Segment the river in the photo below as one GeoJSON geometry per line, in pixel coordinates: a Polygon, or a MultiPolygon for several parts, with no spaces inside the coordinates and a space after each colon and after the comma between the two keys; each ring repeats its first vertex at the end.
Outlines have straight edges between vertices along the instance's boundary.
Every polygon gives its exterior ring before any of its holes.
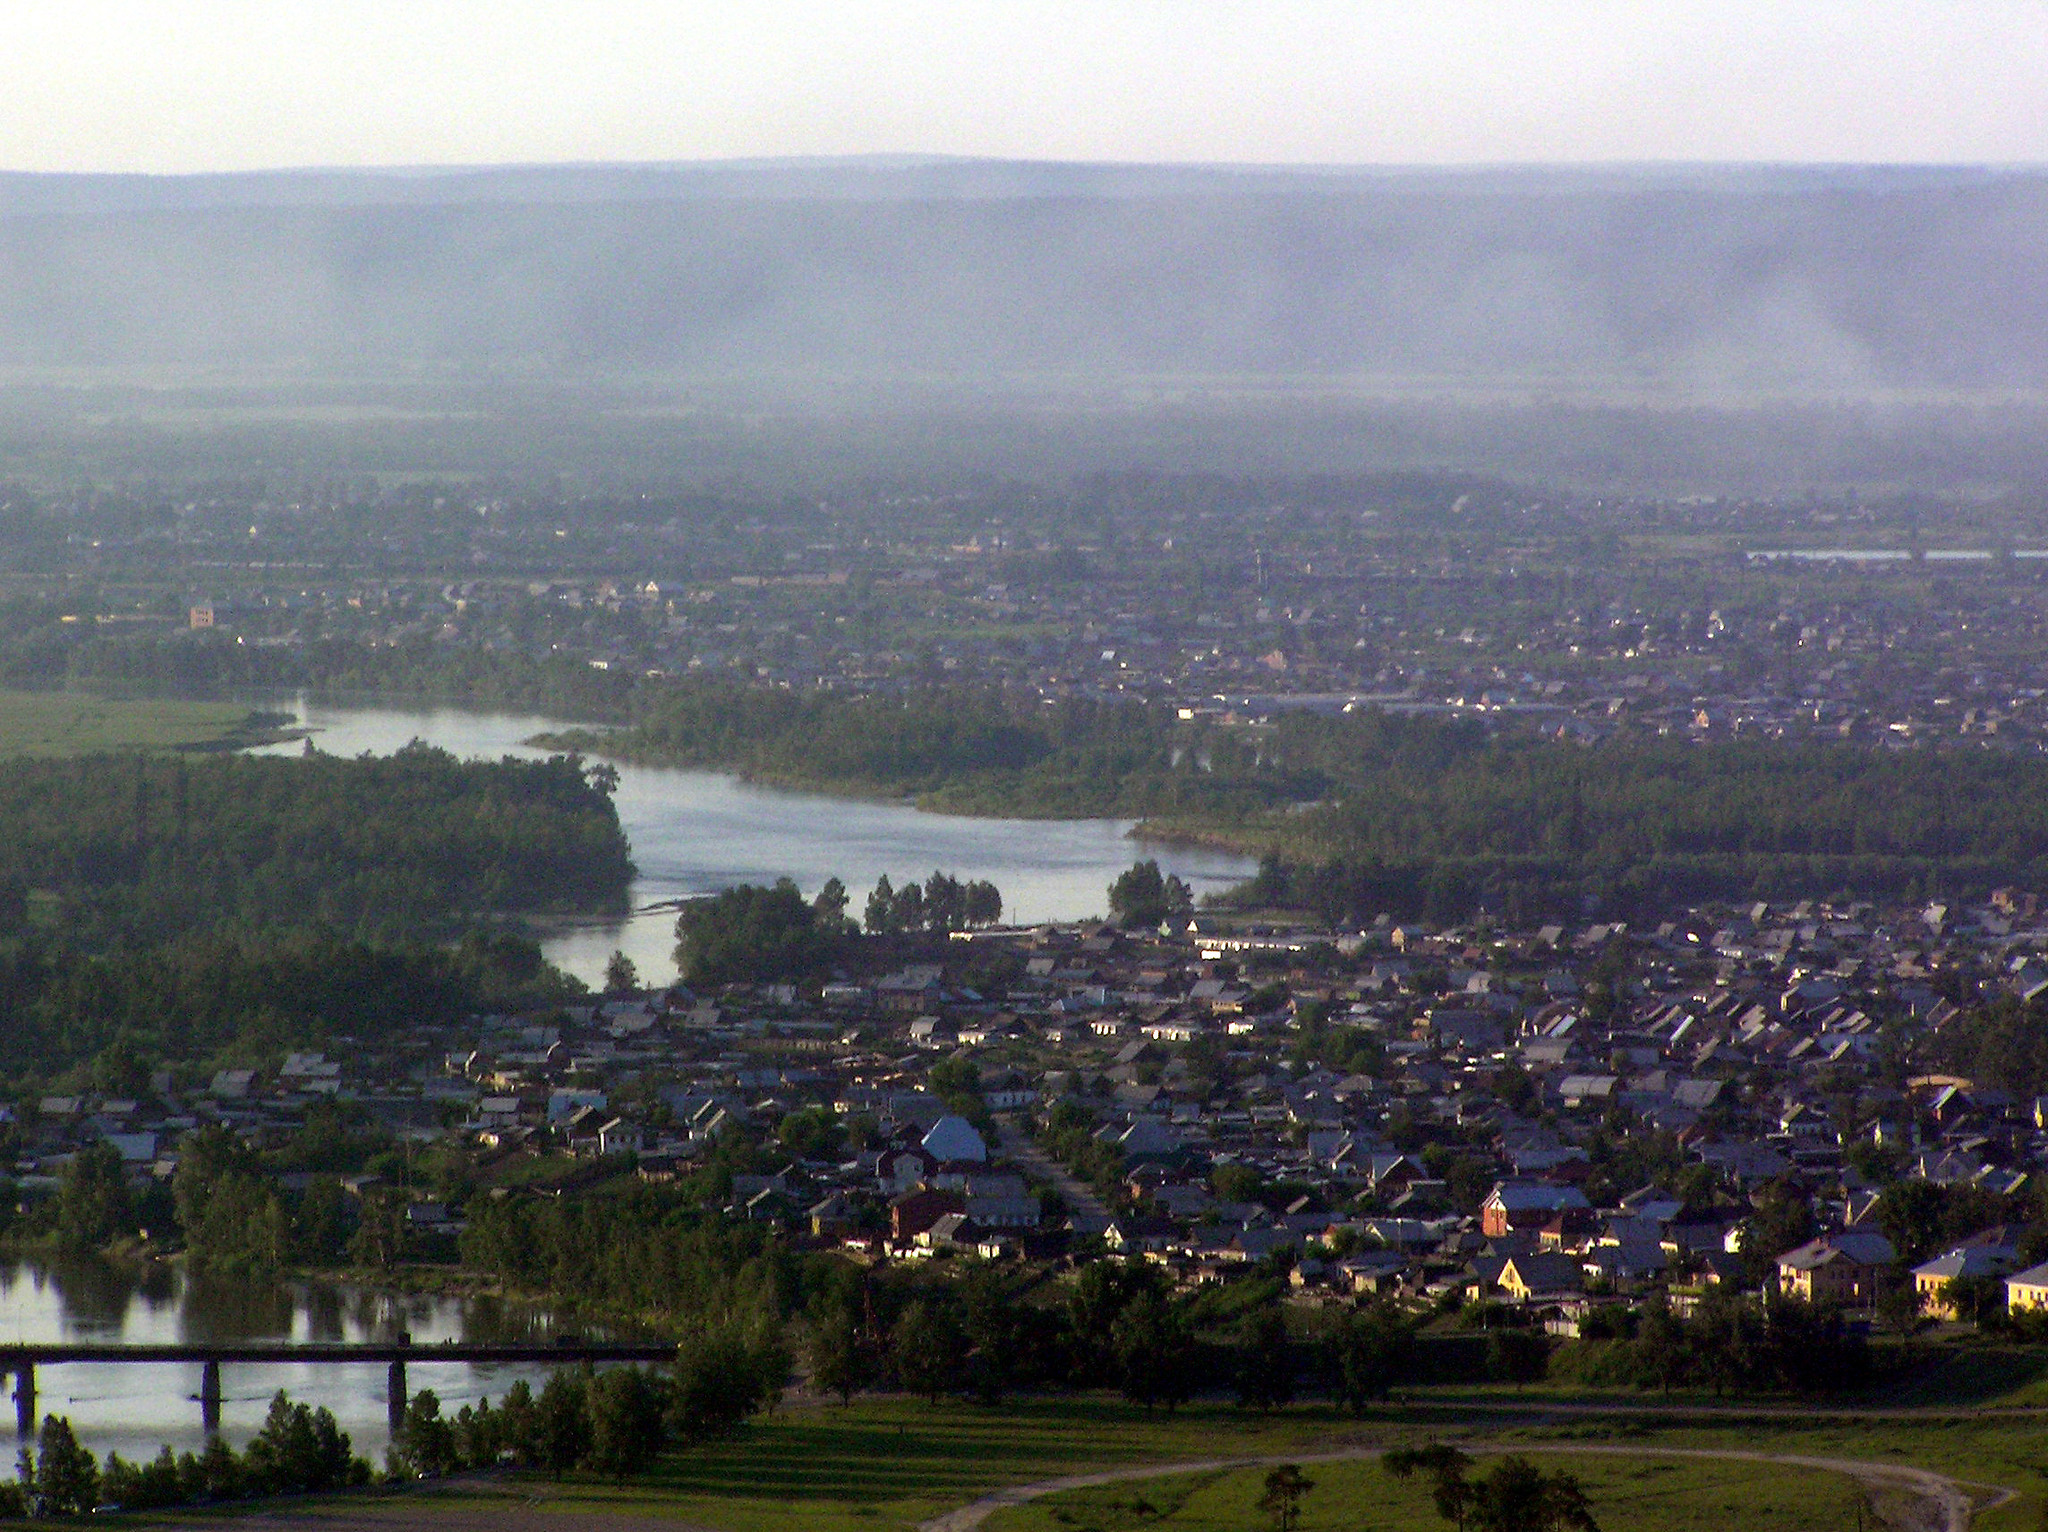
{"type": "MultiPolygon", "coordinates": [[[[934,870],[994,882],[1006,900],[1005,918],[1018,923],[1084,918],[1105,911],[1107,885],[1136,859],[1150,856],[1202,893],[1226,887],[1256,871],[1247,858],[1201,848],[1130,840],[1131,822],[1118,820],[1019,820],[928,814],[906,804],[849,800],[746,784],[728,773],[621,763],[616,805],[639,872],[630,894],[635,911],[666,900],[789,875],[809,894],[835,874],[851,890],[855,914],[879,876],[923,878],[934,870]]],[[[331,754],[390,753],[415,738],[470,759],[542,755],[524,742],[538,733],[569,727],[556,719],[461,710],[327,707],[302,700],[294,708],[318,748],[331,754]]],[[[612,951],[624,950],[649,984],[673,980],[674,912],[660,909],[619,920],[566,925],[545,935],[547,957],[588,982],[597,982],[612,951]]],[[[303,747],[295,742],[265,747],[267,753],[292,754],[303,747]]]]}
{"type": "MultiPolygon", "coordinates": [[[[158,1267],[144,1275],[89,1260],[0,1266],[0,1346],[19,1343],[387,1342],[406,1332],[417,1345],[446,1341],[545,1343],[550,1333],[547,1316],[487,1299],[403,1295],[317,1283],[255,1284],[193,1281],[175,1267],[158,1267]]],[[[163,1443],[194,1452],[203,1446],[199,1364],[70,1363],[36,1368],[38,1415],[66,1415],[86,1446],[102,1457],[116,1450],[131,1461],[152,1456],[163,1443]]],[[[227,1365],[222,1368],[222,1433],[237,1447],[259,1428],[273,1393],[283,1388],[293,1399],[332,1410],[358,1453],[379,1464],[388,1439],[383,1363],[227,1365]]],[[[408,1363],[408,1390],[433,1389],[447,1413],[486,1396],[496,1399],[520,1376],[538,1389],[545,1371],[525,1366],[420,1361],[408,1363]]]]}

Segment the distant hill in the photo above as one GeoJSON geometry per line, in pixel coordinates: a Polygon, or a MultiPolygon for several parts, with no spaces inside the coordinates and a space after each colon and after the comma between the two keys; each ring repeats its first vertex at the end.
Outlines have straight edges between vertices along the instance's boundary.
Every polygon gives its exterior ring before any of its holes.
{"type": "Polygon", "coordinates": [[[438,364],[585,374],[614,371],[784,375],[1330,374],[1463,385],[1582,380],[1698,387],[2035,389],[2048,384],[2048,170],[1691,166],[1459,171],[1109,166],[880,159],[153,177],[0,176],[0,365],[29,368],[158,364],[303,367],[317,374],[438,364]]]}

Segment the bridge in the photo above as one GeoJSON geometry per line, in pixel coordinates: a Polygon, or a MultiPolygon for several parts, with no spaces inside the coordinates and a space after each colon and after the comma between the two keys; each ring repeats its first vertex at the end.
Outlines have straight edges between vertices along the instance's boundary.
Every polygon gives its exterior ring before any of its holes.
{"type": "Polygon", "coordinates": [[[187,1343],[157,1344],[40,1343],[0,1345],[0,1374],[12,1374],[18,1435],[29,1438],[36,1429],[36,1366],[72,1363],[201,1364],[200,1400],[203,1425],[210,1435],[220,1429],[221,1369],[226,1364],[387,1364],[387,1418],[394,1433],[399,1427],[407,1402],[406,1363],[503,1363],[542,1366],[606,1362],[662,1363],[675,1358],[673,1344],[598,1342],[564,1339],[546,1345],[449,1342],[416,1345],[403,1336],[391,1342],[347,1343],[256,1342],[216,1344],[187,1343]]]}

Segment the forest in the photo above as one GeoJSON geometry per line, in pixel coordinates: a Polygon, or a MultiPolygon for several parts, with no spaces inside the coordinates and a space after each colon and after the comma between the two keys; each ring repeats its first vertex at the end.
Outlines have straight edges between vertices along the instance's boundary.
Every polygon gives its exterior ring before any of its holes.
{"type": "Polygon", "coordinates": [[[417,744],[386,758],[133,755],[13,763],[0,784],[0,934],[47,929],[86,949],[147,946],[191,932],[309,930],[368,939],[411,940],[452,933],[474,918],[512,912],[601,912],[621,908],[632,869],[603,768],[587,772],[578,759],[467,763],[417,744]]]}
{"type": "Polygon", "coordinates": [[[473,933],[452,946],[405,942],[374,944],[305,932],[193,933],[138,951],[93,955],[72,944],[36,935],[0,943],[0,1072],[13,1079],[50,1077],[83,1067],[95,1088],[107,1094],[142,1094],[153,1064],[230,1057],[261,1058],[284,1048],[318,1046],[340,1036],[370,1040],[419,1026],[448,1025],[481,1011],[563,1003],[581,988],[544,962],[535,943],[512,934],[473,933]]]}
{"type": "Polygon", "coordinates": [[[1186,836],[1268,854],[1266,869],[1242,899],[1311,910],[1335,922],[1391,916],[1454,921],[1481,907],[1516,922],[1596,908],[1621,913],[1724,898],[1981,896],[1999,885],[2048,878],[2048,761],[1977,749],[1894,750],[1847,744],[1613,740],[1585,747],[1471,721],[1365,711],[1334,717],[1298,712],[1260,729],[1178,721],[1168,709],[1080,702],[1016,709],[994,694],[951,691],[855,701],[690,682],[650,689],[638,699],[640,722],[624,733],[568,735],[556,743],[633,758],[736,768],[767,779],[862,793],[915,794],[924,807],[961,813],[1140,816],[1160,836],[1186,836]]]}
{"type": "Polygon", "coordinates": [[[13,762],[0,785],[0,1062],[9,1077],[49,1079],[86,1065],[103,1090],[137,1094],[154,1063],[240,1056],[352,1035],[370,1038],[500,1007],[561,1003],[580,988],[544,963],[535,943],[497,925],[507,916],[547,912],[608,912],[622,907],[632,867],[611,798],[612,773],[571,758],[472,764],[416,744],[385,758],[130,754],[13,762]]]}

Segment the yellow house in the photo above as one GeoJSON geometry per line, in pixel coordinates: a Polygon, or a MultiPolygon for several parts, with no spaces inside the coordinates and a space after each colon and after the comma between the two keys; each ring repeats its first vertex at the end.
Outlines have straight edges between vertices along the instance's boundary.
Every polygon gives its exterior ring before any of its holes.
{"type": "Polygon", "coordinates": [[[2006,1278],[2005,1287],[2008,1309],[2015,1312],[2023,1310],[2048,1310],[2048,1263],[2035,1266],[2006,1278]]]}

